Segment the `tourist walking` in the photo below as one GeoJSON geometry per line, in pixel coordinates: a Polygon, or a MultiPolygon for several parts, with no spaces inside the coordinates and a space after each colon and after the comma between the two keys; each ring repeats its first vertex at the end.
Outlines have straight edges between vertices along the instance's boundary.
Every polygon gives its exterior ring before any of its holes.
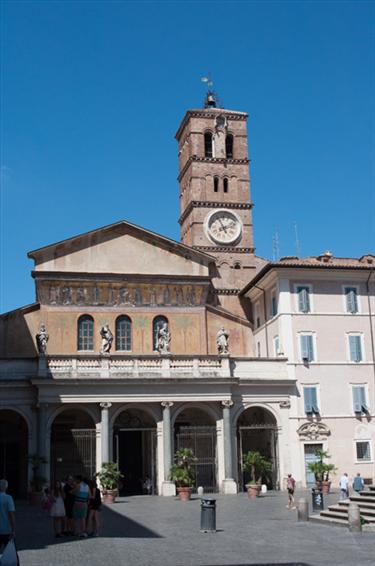
{"type": "Polygon", "coordinates": [[[80,537],[87,537],[86,527],[86,523],[88,508],[88,502],[90,494],[90,490],[87,484],[79,474],[75,478],[75,485],[72,490],[74,496],[73,513],[73,518],[75,526],[75,534],[80,537]]]}
{"type": "Polygon", "coordinates": [[[339,483],[340,493],[340,500],[348,499],[349,495],[349,480],[348,475],[349,474],[345,473],[341,476],[339,483]]]}
{"type": "Polygon", "coordinates": [[[8,487],[8,483],[6,479],[1,479],[0,482],[0,551],[7,545],[9,541],[15,538],[15,507],[14,502],[12,497],[6,493],[8,487]]]}
{"type": "Polygon", "coordinates": [[[296,482],[291,473],[289,473],[287,479],[288,502],[287,508],[290,509],[295,509],[295,503],[294,496],[295,486],[296,482]]]}
{"type": "Polygon", "coordinates": [[[359,492],[363,490],[364,488],[364,480],[361,476],[360,472],[359,471],[355,477],[354,476],[353,483],[353,487],[354,491],[359,492]]]}
{"type": "Polygon", "coordinates": [[[101,501],[101,494],[100,490],[97,485],[95,479],[93,480],[89,480],[88,483],[90,490],[90,495],[88,505],[87,530],[87,534],[90,536],[99,536],[100,522],[100,515],[102,502],[101,501]]]}
{"type": "Polygon", "coordinates": [[[53,519],[53,524],[55,535],[58,538],[63,536],[63,532],[65,523],[65,517],[64,492],[60,481],[55,481],[53,487],[51,495],[52,500],[52,504],[50,512],[50,515],[53,519]]]}

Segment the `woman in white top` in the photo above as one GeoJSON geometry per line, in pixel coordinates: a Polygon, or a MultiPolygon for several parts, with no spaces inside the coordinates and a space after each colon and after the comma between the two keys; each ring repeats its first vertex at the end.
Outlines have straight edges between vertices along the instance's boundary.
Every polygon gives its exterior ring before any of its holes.
{"type": "Polygon", "coordinates": [[[51,491],[52,501],[52,506],[50,511],[50,515],[53,519],[54,532],[56,537],[61,537],[64,525],[65,519],[64,493],[64,492],[60,481],[55,481],[53,488],[51,491]]]}

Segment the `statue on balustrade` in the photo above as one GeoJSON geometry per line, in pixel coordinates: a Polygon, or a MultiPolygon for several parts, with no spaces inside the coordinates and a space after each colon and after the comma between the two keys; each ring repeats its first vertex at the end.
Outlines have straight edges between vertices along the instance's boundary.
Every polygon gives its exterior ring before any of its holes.
{"type": "Polygon", "coordinates": [[[169,353],[170,347],[171,336],[169,331],[167,322],[164,322],[160,328],[159,329],[158,328],[156,349],[160,354],[164,354],[169,353]]]}
{"type": "Polygon", "coordinates": [[[47,346],[47,344],[49,337],[48,333],[47,333],[45,325],[41,322],[39,331],[36,335],[36,341],[39,354],[44,355],[45,355],[47,346]]]}
{"type": "Polygon", "coordinates": [[[109,354],[110,352],[113,340],[113,335],[111,331],[110,330],[108,325],[106,325],[101,328],[100,333],[102,340],[102,346],[100,352],[100,354],[109,354]]]}
{"type": "Polygon", "coordinates": [[[228,354],[229,352],[229,332],[223,327],[221,327],[217,334],[216,339],[218,354],[228,354]]]}

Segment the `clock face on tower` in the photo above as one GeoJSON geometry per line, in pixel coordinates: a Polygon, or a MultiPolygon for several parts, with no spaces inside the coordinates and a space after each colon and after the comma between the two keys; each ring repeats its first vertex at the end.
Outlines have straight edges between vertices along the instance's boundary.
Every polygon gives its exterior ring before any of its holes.
{"type": "Polygon", "coordinates": [[[211,212],[207,217],[205,223],[205,231],[210,240],[217,244],[232,244],[240,238],[242,231],[242,223],[239,217],[233,212],[226,209],[221,209],[211,212]]]}

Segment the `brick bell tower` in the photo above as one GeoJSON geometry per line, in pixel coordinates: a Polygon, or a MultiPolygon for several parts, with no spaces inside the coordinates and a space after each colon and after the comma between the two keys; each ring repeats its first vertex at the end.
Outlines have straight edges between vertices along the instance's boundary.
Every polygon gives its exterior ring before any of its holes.
{"type": "Polygon", "coordinates": [[[214,283],[221,305],[234,308],[233,300],[228,302],[225,297],[237,295],[239,290],[254,276],[258,261],[254,256],[252,213],[252,204],[250,198],[250,181],[246,123],[248,115],[243,112],[229,110],[217,107],[216,96],[211,90],[207,92],[204,109],[188,109],[175,136],[178,142],[180,198],[180,213],[181,239],[183,243],[215,256],[218,276],[214,278],[214,283]]]}

